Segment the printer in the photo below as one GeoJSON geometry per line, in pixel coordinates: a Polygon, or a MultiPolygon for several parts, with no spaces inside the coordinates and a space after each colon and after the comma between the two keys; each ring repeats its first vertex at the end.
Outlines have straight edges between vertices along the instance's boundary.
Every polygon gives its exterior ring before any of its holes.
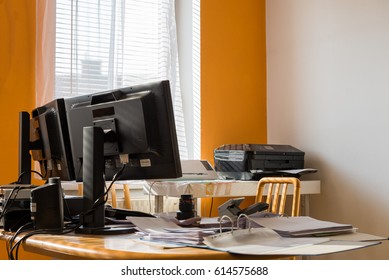
{"type": "Polygon", "coordinates": [[[258,180],[263,177],[268,176],[284,176],[284,175],[296,177],[301,176],[301,173],[293,171],[304,169],[304,152],[296,148],[289,145],[259,144],[227,144],[221,146],[214,150],[214,157],[215,169],[218,173],[220,177],[227,179],[246,180],[258,180]]]}

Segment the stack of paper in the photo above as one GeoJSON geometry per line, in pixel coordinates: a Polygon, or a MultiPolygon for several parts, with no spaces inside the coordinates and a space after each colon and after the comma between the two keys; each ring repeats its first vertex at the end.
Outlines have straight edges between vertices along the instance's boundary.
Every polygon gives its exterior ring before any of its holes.
{"type": "Polygon", "coordinates": [[[288,250],[295,249],[300,249],[323,243],[330,241],[328,238],[288,238],[282,237],[274,231],[268,228],[253,228],[251,229],[237,230],[232,232],[222,233],[206,237],[205,236],[204,243],[210,248],[225,251],[233,253],[255,255],[293,255],[288,250]]]}
{"type": "Polygon", "coordinates": [[[199,245],[203,243],[204,237],[210,235],[215,234],[216,229],[212,229],[192,228],[181,227],[177,225],[172,221],[161,218],[130,217],[131,221],[143,235],[143,239],[147,240],[169,242],[179,243],[193,245],[199,245]]]}
{"type": "Polygon", "coordinates": [[[251,219],[260,226],[272,229],[274,230],[282,236],[292,237],[311,236],[321,236],[330,235],[348,232],[351,232],[355,230],[352,225],[348,224],[343,224],[319,220],[307,216],[287,217],[275,216],[277,217],[258,217],[252,216],[251,219]]]}
{"type": "Polygon", "coordinates": [[[210,236],[204,238],[204,243],[210,248],[237,254],[254,255],[284,255],[293,256],[316,255],[326,254],[345,251],[367,247],[380,244],[380,241],[363,242],[357,241],[334,241],[327,237],[304,237],[300,238],[282,237],[272,230],[268,228],[252,228],[217,234],[210,236]]]}

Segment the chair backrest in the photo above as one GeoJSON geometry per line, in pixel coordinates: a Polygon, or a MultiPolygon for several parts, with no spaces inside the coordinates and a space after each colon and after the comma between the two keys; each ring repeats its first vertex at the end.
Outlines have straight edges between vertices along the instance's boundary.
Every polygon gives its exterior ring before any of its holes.
{"type": "Polygon", "coordinates": [[[259,180],[257,188],[256,202],[265,202],[269,204],[268,212],[279,214],[285,214],[291,216],[298,216],[300,209],[300,180],[296,178],[292,177],[264,177],[259,180]],[[286,203],[287,191],[289,186],[293,187],[293,195],[292,208],[291,213],[285,213],[285,207],[286,203]],[[266,187],[268,188],[265,194],[264,194],[266,187]]]}
{"type": "MultiPolygon", "coordinates": [[[[118,200],[117,195],[116,188],[120,186],[123,188],[123,207],[118,207],[120,208],[131,209],[129,184],[114,184],[113,185],[108,195],[108,203],[109,203],[113,206],[111,207],[117,208],[118,206],[118,200]]],[[[83,187],[82,183],[78,183],[78,195],[82,195],[83,193],[83,187]]]]}

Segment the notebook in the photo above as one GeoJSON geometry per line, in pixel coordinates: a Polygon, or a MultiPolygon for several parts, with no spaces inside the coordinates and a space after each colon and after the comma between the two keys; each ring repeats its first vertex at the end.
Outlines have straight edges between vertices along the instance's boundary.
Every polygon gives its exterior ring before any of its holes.
{"type": "Polygon", "coordinates": [[[181,160],[181,164],[182,172],[183,176],[177,179],[180,180],[214,180],[219,179],[219,177],[217,173],[211,165],[207,160],[181,160]]]}

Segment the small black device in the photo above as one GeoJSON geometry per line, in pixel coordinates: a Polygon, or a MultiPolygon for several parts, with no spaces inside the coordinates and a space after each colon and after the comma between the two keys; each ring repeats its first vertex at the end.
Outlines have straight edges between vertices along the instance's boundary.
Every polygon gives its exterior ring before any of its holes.
{"type": "Polygon", "coordinates": [[[22,226],[31,222],[30,202],[31,190],[36,186],[30,185],[20,185],[12,184],[10,185],[6,185],[0,186],[0,227],[7,231],[13,232],[22,226]]]}
{"type": "Polygon", "coordinates": [[[269,205],[267,203],[261,202],[253,204],[248,207],[242,210],[239,206],[244,199],[245,198],[235,198],[229,200],[218,207],[218,214],[219,218],[224,217],[222,216],[227,216],[233,219],[239,218],[237,217],[242,214],[248,215],[263,211],[267,209],[268,209],[269,205]]]}
{"type": "Polygon", "coordinates": [[[48,183],[39,187],[35,188],[31,192],[31,220],[33,221],[35,229],[61,230],[64,228],[63,199],[62,189],[59,178],[50,178],[48,183]]]}
{"type": "Polygon", "coordinates": [[[195,215],[195,211],[193,195],[191,194],[182,194],[179,201],[179,209],[177,212],[177,216],[176,216],[178,220],[187,220],[185,219],[193,218],[195,215]]]}

